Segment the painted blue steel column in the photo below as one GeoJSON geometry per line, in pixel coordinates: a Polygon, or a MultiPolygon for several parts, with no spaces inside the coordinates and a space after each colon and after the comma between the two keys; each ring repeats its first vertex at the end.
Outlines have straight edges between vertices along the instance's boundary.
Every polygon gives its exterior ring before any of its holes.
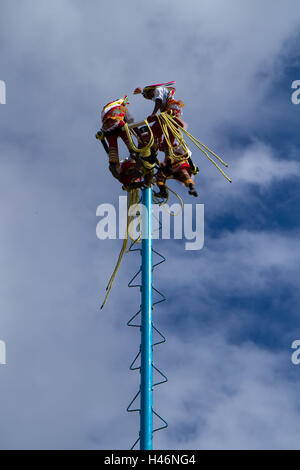
{"type": "Polygon", "coordinates": [[[140,450],[152,450],[152,434],[153,428],[152,405],[153,400],[152,395],[153,376],[152,367],[153,358],[152,345],[152,238],[151,234],[152,230],[152,188],[146,188],[142,190],[142,204],[148,209],[143,214],[142,222],[143,226],[142,253],[142,293],[141,316],[141,387],[140,438],[140,450]]]}

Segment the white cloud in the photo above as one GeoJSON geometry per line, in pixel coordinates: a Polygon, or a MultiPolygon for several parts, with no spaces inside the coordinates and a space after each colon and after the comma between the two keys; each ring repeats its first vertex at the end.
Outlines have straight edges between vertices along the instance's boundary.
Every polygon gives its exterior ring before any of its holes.
{"type": "Polygon", "coordinates": [[[256,184],[263,187],[269,185],[273,182],[294,178],[299,178],[300,172],[300,163],[295,160],[291,160],[275,158],[273,154],[273,150],[268,146],[261,142],[257,142],[246,148],[247,149],[234,164],[231,174],[234,181],[238,183],[249,183],[256,184]]]}
{"type": "Polygon", "coordinates": [[[178,337],[171,337],[166,347],[170,355],[169,372],[169,384],[159,392],[160,396],[160,411],[170,422],[169,432],[162,432],[157,441],[159,448],[196,449],[296,449],[300,446],[297,437],[299,430],[299,411],[297,403],[297,394],[298,382],[289,381],[286,374],[290,366],[290,352],[287,345],[287,354],[271,353],[250,343],[246,343],[238,346],[227,344],[218,331],[213,335],[204,337],[199,330],[198,339],[183,343],[178,337]]]}

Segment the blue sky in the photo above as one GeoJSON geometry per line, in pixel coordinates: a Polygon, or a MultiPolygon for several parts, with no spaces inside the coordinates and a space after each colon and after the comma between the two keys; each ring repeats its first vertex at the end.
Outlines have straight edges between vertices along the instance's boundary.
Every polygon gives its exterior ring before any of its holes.
{"type": "MultiPolygon", "coordinates": [[[[25,0],[21,3],[2,0],[0,7],[0,78],[7,84],[7,104],[0,107],[0,338],[7,344],[7,366],[0,366],[0,445],[1,449],[127,449],[137,439],[138,419],[124,411],[138,388],[138,376],[127,370],[140,344],[137,332],[125,324],[139,307],[139,295],[126,287],[139,262],[133,254],[125,258],[105,310],[99,311],[106,285],[120,249],[121,241],[99,241],[96,237],[96,207],[102,203],[117,203],[121,188],[107,170],[107,158],[93,135],[99,126],[100,110],[105,103],[128,92],[133,116],[138,120],[149,114],[153,105],[132,94],[134,87],[170,80],[177,80],[177,96],[185,102],[184,117],[191,132],[228,161],[232,186],[195,149],[192,154],[200,169],[197,182],[200,203],[205,204],[205,247],[197,253],[185,251],[183,241],[157,241],[155,247],[167,257],[167,263],[161,266],[154,279],[169,300],[155,310],[156,323],[169,340],[156,353],[157,364],[170,379],[155,395],[156,410],[169,421],[169,429],[155,436],[155,449],[299,449],[300,417],[299,401],[300,369],[291,363],[291,343],[300,336],[298,279],[299,275],[299,107],[291,104],[291,82],[300,78],[299,41],[300,7],[296,0],[282,2],[229,0],[153,2],[145,9],[135,0],[129,3],[68,0],[25,0]]],[[[182,187],[173,184],[186,202],[194,203],[182,187]]]]}

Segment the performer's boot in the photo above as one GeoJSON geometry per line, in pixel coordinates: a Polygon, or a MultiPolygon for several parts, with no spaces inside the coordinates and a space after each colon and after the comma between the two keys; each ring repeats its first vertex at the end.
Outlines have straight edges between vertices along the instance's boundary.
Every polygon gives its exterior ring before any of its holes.
{"type": "Polygon", "coordinates": [[[160,197],[165,199],[169,196],[168,195],[167,189],[165,185],[161,183],[158,183],[159,191],[160,189],[159,193],[154,193],[155,196],[160,197]]]}
{"type": "Polygon", "coordinates": [[[195,196],[193,197],[198,197],[198,194],[196,190],[195,189],[194,185],[191,182],[189,185],[189,194],[195,196]]]}

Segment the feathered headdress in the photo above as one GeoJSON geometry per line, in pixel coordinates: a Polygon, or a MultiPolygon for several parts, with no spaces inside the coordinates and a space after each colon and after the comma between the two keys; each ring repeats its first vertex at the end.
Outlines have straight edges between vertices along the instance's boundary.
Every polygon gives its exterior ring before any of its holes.
{"type": "Polygon", "coordinates": [[[124,97],[119,99],[120,100],[113,101],[104,106],[101,114],[102,118],[103,119],[106,114],[112,109],[119,106],[128,106],[130,103],[127,95],[124,95],[124,97]]]}
{"type": "Polygon", "coordinates": [[[174,93],[175,93],[176,88],[175,87],[176,83],[175,81],[171,81],[171,82],[164,83],[152,85],[147,86],[143,88],[143,90],[139,87],[138,87],[134,90],[134,94],[143,94],[150,90],[154,89],[158,87],[165,87],[167,88],[174,93]]]}

